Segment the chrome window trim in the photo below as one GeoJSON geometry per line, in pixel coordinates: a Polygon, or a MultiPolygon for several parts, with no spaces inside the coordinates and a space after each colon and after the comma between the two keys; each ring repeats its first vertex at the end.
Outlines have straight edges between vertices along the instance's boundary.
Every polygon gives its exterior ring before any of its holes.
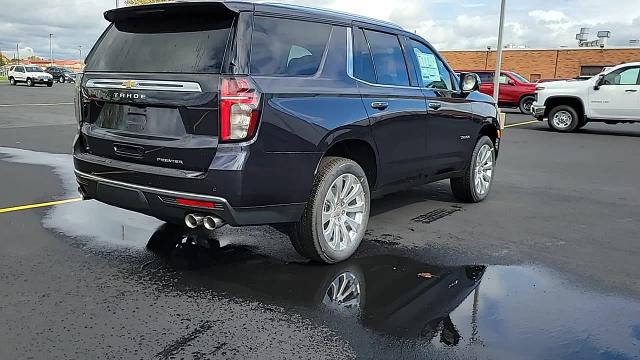
{"type": "Polygon", "coordinates": [[[199,84],[195,82],[172,81],[160,80],[145,80],[123,79],[89,79],[84,87],[89,88],[97,88],[123,90],[141,90],[162,91],[185,92],[203,92],[199,84]]]}
{"type": "Polygon", "coordinates": [[[227,200],[223,198],[214,196],[190,193],[170,190],[151,187],[112,180],[82,172],[75,169],[75,173],[78,177],[94,181],[119,187],[149,192],[158,195],[172,196],[182,198],[186,198],[222,203],[228,206],[227,200]]]}
{"type": "Polygon", "coordinates": [[[347,30],[347,75],[354,80],[361,83],[376,87],[388,88],[411,89],[420,89],[420,87],[412,86],[389,85],[387,84],[375,84],[355,77],[353,73],[353,42],[352,29],[350,26],[347,30]]]}

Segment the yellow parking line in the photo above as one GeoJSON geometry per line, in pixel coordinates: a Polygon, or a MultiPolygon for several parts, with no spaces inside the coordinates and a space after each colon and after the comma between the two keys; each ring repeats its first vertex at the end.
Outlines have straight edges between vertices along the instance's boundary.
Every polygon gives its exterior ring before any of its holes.
{"type": "Polygon", "coordinates": [[[83,198],[72,198],[74,199],[69,199],[49,202],[33,204],[17,206],[13,207],[4,208],[0,208],[0,213],[5,213],[24,210],[36,208],[52,206],[69,203],[81,201],[83,198]]]}
{"type": "Polygon", "coordinates": [[[507,128],[519,126],[531,124],[537,123],[540,121],[536,120],[531,120],[533,121],[530,121],[518,123],[506,125],[503,127],[507,128]]]}

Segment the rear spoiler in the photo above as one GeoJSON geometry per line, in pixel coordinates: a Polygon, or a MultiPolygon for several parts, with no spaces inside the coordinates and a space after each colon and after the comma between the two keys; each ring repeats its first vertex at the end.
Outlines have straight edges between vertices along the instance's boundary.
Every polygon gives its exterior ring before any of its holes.
{"type": "Polygon", "coordinates": [[[241,11],[253,11],[254,5],[250,3],[222,2],[169,2],[147,5],[125,7],[109,10],[104,13],[104,18],[108,21],[113,23],[147,16],[160,15],[185,15],[197,13],[203,13],[212,12],[220,15],[227,13],[231,16],[241,11]]]}

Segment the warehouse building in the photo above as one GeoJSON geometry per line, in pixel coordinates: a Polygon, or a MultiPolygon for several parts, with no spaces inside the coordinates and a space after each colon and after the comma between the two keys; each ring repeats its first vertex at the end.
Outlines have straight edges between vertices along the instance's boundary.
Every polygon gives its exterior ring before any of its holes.
{"type": "MultiPolygon", "coordinates": [[[[628,47],[626,48],[571,48],[549,49],[504,49],[502,67],[505,70],[515,71],[531,81],[536,81],[540,79],[573,78],[577,76],[597,75],[603,68],[629,62],[640,62],[640,47],[628,47]]],[[[455,50],[440,52],[454,69],[466,70],[495,69],[496,50],[455,50]]]]}

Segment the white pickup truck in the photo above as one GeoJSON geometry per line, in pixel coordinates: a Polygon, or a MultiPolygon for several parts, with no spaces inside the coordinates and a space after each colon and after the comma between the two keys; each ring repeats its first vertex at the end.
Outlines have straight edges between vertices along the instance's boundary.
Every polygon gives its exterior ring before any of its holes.
{"type": "Polygon", "coordinates": [[[539,84],[536,88],[536,99],[532,107],[532,113],[540,121],[547,119],[551,129],[561,132],[571,132],[584,126],[589,122],[603,122],[610,124],[640,122],[640,62],[635,63],[628,63],[609,68],[602,73],[587,80],[580,81],[574,80],[548,82],[539,84]]]}
{"type": "Polygon", "coordinates": [[[34,86],[37,84],[45,84],[50,88],[53,84],[53,76],[45,72],[40,68],[36,66],[32,65],[16,65],[11,67],[7,74],[11,85],[15,85],[21,82],[25,83],[29,86],[34,86]]]}

